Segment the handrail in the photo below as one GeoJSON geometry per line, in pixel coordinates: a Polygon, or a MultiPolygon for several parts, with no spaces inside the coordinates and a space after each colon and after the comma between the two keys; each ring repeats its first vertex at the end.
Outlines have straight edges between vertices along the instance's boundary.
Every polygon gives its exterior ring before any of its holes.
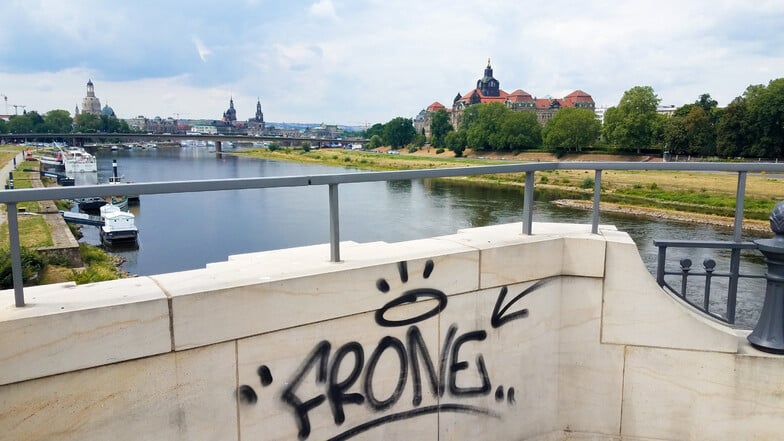
{"type": "MultiPolygon", "coordinates": [[[[599,221],[599,203],[601,195],[601,175],[604,170],[652,170],[675,171],[738,172],[738,188],[736,194],[735,241],[739,241],[742,221],[742,212],[746,173],[767,172],[784,173],[784,163],[703,163],[613,162],[535,162],[480,166],[398,171],[325,174],[301,176],[244,178],[122,184],[126,193],[144,195],[286,187],[316,186],[327,185],[329,189],[331,261],[339,262],[339,220],[338,185],[342,184],[387,181],[485,175],[507,173],[525,173],[525,188],[522,218],[523,234],[532,234],[532,222],[534,175],[535,171],[556,170],[593,170],[595,174],[592,232],[597,234],[599,221]]],[[[16,307],[24,306],[24,292],[22,282],[16,204],[20,202],[65,199],[93,196],[111,196],[117,193],[116,185],[105,184],[76,187],[59,187],[24,189],[0,191],[0,204],[6,204],[8,210],[12,265],[16,307]]]]}

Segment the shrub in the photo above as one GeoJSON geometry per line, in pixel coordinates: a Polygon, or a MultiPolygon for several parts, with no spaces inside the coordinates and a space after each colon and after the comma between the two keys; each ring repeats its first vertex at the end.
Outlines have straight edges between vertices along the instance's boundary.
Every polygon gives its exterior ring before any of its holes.
{"type": "MultiPolygon", "coordinates": [[[[23,247],[20,250],[22,265],[22,271],[23,285],[29,285],[34,283],[37,279],[40,273],[47,265],[46,257],[40,253],[23,247]]],[[[10,250],[3,250],[0,254],[0,288],[5,289],[13,288],[13,279],[10,250]]]]}
{"type": "Polygon", "coordinates": [[[270,151],[275,151],[280,150],[280,146],[278,143],[274,143],[274,142],[269,144],[268,149],[270,151]]]}
{"type": "Polygon", "coordinates": [[[418,151],[419,149],[415,146],[410,146],[408,149],[408,153],[414,153],[418,151]]]}
{"type": "Polygon", "coordinates": [[[543,184],[547,184],[549,181],[548,177],[546,176],[541,176],[539,180],[539,182],[543,184]]]}
{"type": "Polygon", "coordinates": [[[436,154],[440,154],[444,152],[445,151],[444,148],[439,148],[436,150],[436,154]]]}
{"type": "Polygon", "coordinates": [[[652,190],[658,190],[658,185],[654,182],[649,185],[649,189],[652,190]]]}
{"type": "Polygon", "coordinates": [[[582,180],[580,187],[584,189],[593,188],[595,184],[594,179],[589,177],[587,177],[582,180]]]}

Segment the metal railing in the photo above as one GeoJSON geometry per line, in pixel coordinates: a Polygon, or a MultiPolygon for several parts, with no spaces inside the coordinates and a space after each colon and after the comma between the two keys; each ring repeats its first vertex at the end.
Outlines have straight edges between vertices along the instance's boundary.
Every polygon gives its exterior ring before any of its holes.
{"type": "MultiPolygon", "coordinates": [[[[331,262],[340,262],[339,203],[339,185],[355,183],[516,173],[525,173],[525,181],[522,220],[522,233],[528,235],[535,234],[532,230],[535,172],[554,170],[586,170],[595,171],[591,229],[593,234],[598,234],[602,171],[610,170],[652,170],[675,171],[728,172],[738,173],[734,227],[734,245],[741,242],[746,177],[748,173],[761,172],[784,173],[784,164],[762,163],[673,163],[627,162],[538,162],[452,168],[381,172],[368,172],[303,176],[246,178],[123,184],[124,191],[129,194],[145,195],[287,187],[327,186],[329,191],[330,257],[331,262]]],[[[57,187],[0,191],[0,203],[7,206],[15,303],[19,307],[25,306],[17,212],[17,204],[21,202],[68,199],[95,196],[112,196],[118,191],[115,185],[92,185],[76,187],[57,187]]]]}
{"type": "Polygon", "coordinates": [[[757,249],[756,243],[746,241],[740,242],[685,240],[676,241],[656,239],[653,244],[658,248],[656,281],[659,285],[668,289],[687,303],[707,315],[731,325],[735,324],[738,287],[738,283],[741,278],[754,279],[765,279],[764,274],[748,274],[740,272],[741,251],[745,249],[757,249]],[[679,260],[679,271],[666,271],[667,248],[706,249],[719,249],[730,250],[729,272],[716,271],[716,260],[709,258],[704,259],[702,272],[694,269],[691,259],[685,258],[679,260]],[[714,278],[722,278],[727,279],[727,290],[723,314],[712,309],[712,283],[714,278]],[[703,285],[701,296],[689,296],[689,278],[699,278],[703,285]],[[666,276],[675,276],[681,286],[676,287],[666,280],[666,276]]]}

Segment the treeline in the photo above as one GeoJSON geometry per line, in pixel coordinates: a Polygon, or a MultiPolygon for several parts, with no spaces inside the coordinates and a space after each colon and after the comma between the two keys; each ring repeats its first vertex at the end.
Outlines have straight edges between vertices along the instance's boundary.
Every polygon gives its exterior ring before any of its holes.
{"type": "Polygon", "coordinates": [[[607,109],[602,133],[603,139],[611,148],[622,151],[666,151],[674,155],[715,156],[724,158],[741,157],[776,158],[782,157],[784,145],[784,78],[770,81],[768,85],[752,85],[740,96],[736,98],[725,108],[719,108],[709,94],[703,94],[693,103],[679,107],[669,116],[657,113],[657,107],[660,101],[651,87],[638,86],[625,92],[618,106],[607,109]]]}
{"type": "Polygon", "coordinates": [[[589,149],[620,153],[636,153],[704,156],[780,158],[784,152],[784,78],[771,81],[768,85],[751,85],[725,108],[719,108],[717,103],[708,93],[700,95],[695,102],[677,108],[669,115],[657,112],[661,100],[650,86],[637,86],[626,91],[617,105],[606,109],[603,126],[591,109],[562,108],[542,127],[533,111],[515,112],[500,103],[470,106],[463,111],[459,128],[452,127],[450,114],[442,109],[431,115],[430,139],[426,140],[423,133],[417,133],[411,119],[397,117],[385,124],[375,124],[363,134],[370,139],[369,148],[389,145],[396,149],[406,146],[419,147],[428,142],[436,148],[449,148],[459,157],[468,146],[477,151],[506,151],[547,150],[559,155],[589,149]]]}
{"type": "Polygon", "coordinates": [[[73,118],[67,110],[50,110],[44,116],[35,111],[30,111],[20,115],[11,115],[8,121],[0,120],[0,134],[43,133],[131,133],[132,131],[126,121],[118,119],[114,116],[101,115],[99,116],[88,113],[82,113],[73,118]]]}

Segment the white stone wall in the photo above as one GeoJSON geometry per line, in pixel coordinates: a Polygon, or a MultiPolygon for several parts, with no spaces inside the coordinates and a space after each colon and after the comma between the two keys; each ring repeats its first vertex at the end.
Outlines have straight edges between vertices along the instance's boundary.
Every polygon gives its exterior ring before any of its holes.
{"type": "Polygon", "coordinates": [[[329,439],[376,440],[686,440],[776,440],[784,419],[784,359],[755,352],[733,331],[695,314],[656,286],[627,235],[605,226],[594,236],[587,225],[534,224],[534,236],[523,236],[520,223],[461,231],[454,235],[402,243],[342,243],[343,263],[328,263],[329,245],[241,255],[199,270],[79,286],[64,284],[26,289],[29,307],[14,308],[12,291],[1,292],[0,319],[0,439],[19,440],[325,440],[329,439]]]}

